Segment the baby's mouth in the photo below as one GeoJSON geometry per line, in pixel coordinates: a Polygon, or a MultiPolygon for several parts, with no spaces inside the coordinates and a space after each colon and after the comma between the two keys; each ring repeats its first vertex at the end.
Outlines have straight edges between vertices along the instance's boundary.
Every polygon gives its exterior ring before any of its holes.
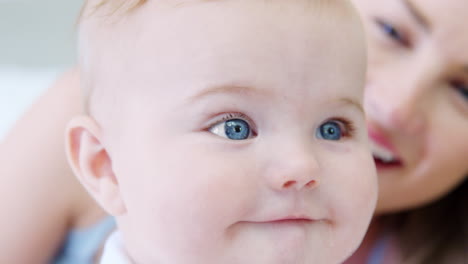
{"type": "Polygon", "coordinates": [[[288,217],[284,217],[286,218],[277,219],[269,221],[264,222],[266,223],[279,224],[304,224],[311,223],[316,221],[318,220],[307,218],[302,218],[288,217]]]}
{"type": "Polygon", "coordinates": [[[325,219],[321,218],[318,219],[310,217],[305,214],[298,215],[296,214],[285,214],[285,215],[278,217],[269,217],[264,219],[252,221],[248,221],[248,222],[258,224],[269,224],[280,225],[284,224],[285,225],[304,224],[308,224],[316,222],[322,222],[326,221],[325,219]]]}

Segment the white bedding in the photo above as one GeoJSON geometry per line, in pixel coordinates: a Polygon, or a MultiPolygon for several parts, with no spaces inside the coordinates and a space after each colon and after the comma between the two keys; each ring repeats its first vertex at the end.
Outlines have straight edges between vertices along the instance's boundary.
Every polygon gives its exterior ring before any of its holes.
{"type": "Polygon", "coordinates": [[[8,130],[21,115],[55,80],[63,69],[33,69],[0,67],[0,140],[2,140],[8,130]]]}

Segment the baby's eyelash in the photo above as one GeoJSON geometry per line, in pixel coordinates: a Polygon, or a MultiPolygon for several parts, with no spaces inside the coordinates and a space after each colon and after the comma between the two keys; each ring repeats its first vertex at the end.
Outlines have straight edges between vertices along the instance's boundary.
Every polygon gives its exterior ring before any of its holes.
{"type": "Polygon", "coordinates": [[[226,113],[222,113],[209,124],[206,130],[208,130],[214,126],[220,123],[233,119],[241,119],[247,122],[251,128],[252,133],[255,137],[257,134],[257,129],[255,125],[255,124],[251,118],[244,114],[239,112],[230,112],[226,113]]]}
{"type": "Polygon", "coordinates": [[[250,118],[248,118],[245,114],[241,113],[226,113],[221,116],[221,118],[215,123],[217,123],[232,119],[243,119],[249,123],[250,123],[250,118]]]}
{"type": "Polygon", "coordinates": [[[333,117],[326,121],[334,121],[340,123],[340,125],[342,125],[343,136],[347,138],[350,138],[354,136],[356,131],[356,129],[354,123],[349,120],[345,118],[339,117],[333,117]]]}

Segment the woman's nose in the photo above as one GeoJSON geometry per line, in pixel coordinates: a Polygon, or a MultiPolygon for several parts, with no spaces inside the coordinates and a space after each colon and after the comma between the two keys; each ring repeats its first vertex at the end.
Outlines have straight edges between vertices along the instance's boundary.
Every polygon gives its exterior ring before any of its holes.
{"type": "Polygon", "coordinates": [[[424,87],[420,87],[418,83],[409,81],[404,84],[403,83],[387,84],[374,84],[366,88],[365,106],[368,117],[372,120],[379,123],[384,128],[391,131],[396,131],[410,135],[418,135],[424,128],[425,124],[424,101],[424,87]]]}
{"type": "Polygon", "coordinates": [[[406,58],[395,61],[390,61],[387,65],[382,64],[374,68],[371,65],[368,72],[368,83],[365,92],[365,106],[367,114],[370,119],[379,123],[382,127],[388,130],[409,135],[417,135],[425,130],[430,117],[430,113],[434,107],[434,103],[437,95],[435,91],[439,89],[440,82],[445,79],[446,70],[447,66],[443,59],[437,52],[432,45],[427,45],[422,47],[406,58]]]}

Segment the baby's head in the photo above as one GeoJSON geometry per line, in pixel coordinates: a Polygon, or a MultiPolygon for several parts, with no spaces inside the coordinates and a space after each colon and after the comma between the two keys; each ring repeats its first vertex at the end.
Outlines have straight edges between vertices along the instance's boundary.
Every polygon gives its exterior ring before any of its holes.
{"type": "Polygon", "coordinates": [[[376,199],[376,182],[374,166],[368,147],[364,114],[361,107],[365,67],[365,52],[362,28],[353,8],[345,0],[222,0],[202,1],[149,0],[139,6],[137,1],[120,1],[129,5],[115,11],[111,5],[88,6],[80,25],[81,68],[86,92],[89,117],[78,117],[70,122],[67,132],[69,157],[73,168],[85,187],[108,212],[116,217],[128,255],[137,263],[337,263],[343,261],[360,243],[371,217],[376,199]]]}

